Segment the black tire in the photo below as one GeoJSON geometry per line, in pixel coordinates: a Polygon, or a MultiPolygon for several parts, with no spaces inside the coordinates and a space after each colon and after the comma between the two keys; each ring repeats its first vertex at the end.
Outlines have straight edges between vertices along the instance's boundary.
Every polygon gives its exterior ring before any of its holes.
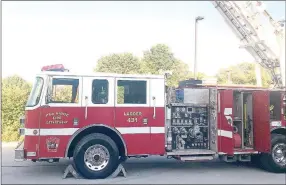
{"type": "Polygon", "coordinates": [[[273,148],[276,144],[281,143],[282,143],[286,144],[286,136],[279,134],[272,134],[271,137],[271,152],[270,154],[266,153],[263,153],[261,156],[260,163],[261,161],[261,166],[264,170],[275,173],[285,173],[286,171],[286,165],[282,166],[276,164],[272,157],[273,148]]]}
{"type": "Polygon", "coordinates": [[[256,155],[252,155],[251,158],[251,164],[256,167],[260,167],[260,162],[261,164],[260,159],[261,161],[261,155],[259,154],[254,154],[256,155]]]}
{"type": "Polygon", "coordinates": [[[106,135],[99,133],[94,133],[88,135],[81,139],[79,143],[76,146],[74,151],[73,160],[77,171],[84,177],[88,179],[103,179],[107,177],[113,173],[115,171],[119,164],[119,151],[116,144],[115,143],[111,138],[106,135]],[[99,144],[105,147],[108,151],[110,156],[109,161],[106,167],[98,171],[94,171],[90,169],[85,165],[84,160],[84,155],[86,151],[90,146],[95,145],[95,144],[99,144]]]}

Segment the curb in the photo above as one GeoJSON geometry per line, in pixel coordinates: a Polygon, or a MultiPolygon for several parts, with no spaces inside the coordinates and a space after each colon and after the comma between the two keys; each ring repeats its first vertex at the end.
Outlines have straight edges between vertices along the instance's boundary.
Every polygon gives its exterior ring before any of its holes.
{"type": "Polygon", "coordinates": [[[1,142],[2,148],[7,147],[16,147],[18,144],[18,142],[3,142],[2,143],[1,142]]]}

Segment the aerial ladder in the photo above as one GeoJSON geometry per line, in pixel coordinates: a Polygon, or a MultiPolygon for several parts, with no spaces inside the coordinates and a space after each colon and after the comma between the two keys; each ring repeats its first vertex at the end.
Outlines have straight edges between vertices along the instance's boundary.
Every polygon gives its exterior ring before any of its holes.
{"type": "MultiPolygon", "coordinates": [[[[261,1],[211,1],[215,7],[224,18],[227,23],[232,29],[232,30],[242,43],[242,47],[246,49],[254,58],[257,63],[255,64],[259,64],[270,71],[272,78],[274,87],[277,88],[284,89],[285,87],[285,28],[283,28],[284,25],[279,22],[275,21],[265,9],[261,1]]],[[[259,76],[260,71],[255,70],[257,71],[259,76]]],[[[257,81],[261,80],[261,76],[257,81]]]]}

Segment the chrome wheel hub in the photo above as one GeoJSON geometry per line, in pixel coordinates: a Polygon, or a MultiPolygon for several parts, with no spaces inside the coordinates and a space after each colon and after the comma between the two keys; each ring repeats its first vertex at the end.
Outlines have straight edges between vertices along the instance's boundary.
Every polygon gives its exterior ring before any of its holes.
{"type": "Polygon", "coordinates": [[[272,157],[275,163],[280,166],[286,166],[286,144],[284,143],[280,143],[276,144],[273,148],[272,153],[272,157]]]}
{"type": "Polygon", "coordinates": [[[84,155],[84,162],[87,167],[91,170],[94,171],[98,171],[104,169],[107,165],[109,161],[110,157],[110,155],[106,147],[102,146],[103,145],[95,144],[97,145],[90,146],[86,151],[84,155]]]}

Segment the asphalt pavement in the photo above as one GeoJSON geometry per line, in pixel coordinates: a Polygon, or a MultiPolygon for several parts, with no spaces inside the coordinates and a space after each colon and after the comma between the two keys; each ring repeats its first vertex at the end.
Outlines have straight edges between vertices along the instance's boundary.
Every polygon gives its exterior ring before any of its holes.
{"type": "Polygon", "coordinates": [[[217,184],[286,184],[286,178],[285,174],[275,174],[264,171],[247,164],[231,164],[218,161],[204,162],[190,162],[186,163],[163,157],[151,157],[143,159],[129,159],[124,165],[127,172],[127,177],[119,177],[111,179],[96,180],[76,179],[72,178],[62,179],[62,176],[65,169],[71,161],[69,160],[62,160],[58,163],[54,163],[40,162],[34,163],[30,161],[20,162],[14,162],[14,152],[13,147],[2,147],[2,166],[1,170],[2,176],[1,180],[2,184],[137,184],[141,183],[152,184],[204,184],[208,183],[217,184]]]}

